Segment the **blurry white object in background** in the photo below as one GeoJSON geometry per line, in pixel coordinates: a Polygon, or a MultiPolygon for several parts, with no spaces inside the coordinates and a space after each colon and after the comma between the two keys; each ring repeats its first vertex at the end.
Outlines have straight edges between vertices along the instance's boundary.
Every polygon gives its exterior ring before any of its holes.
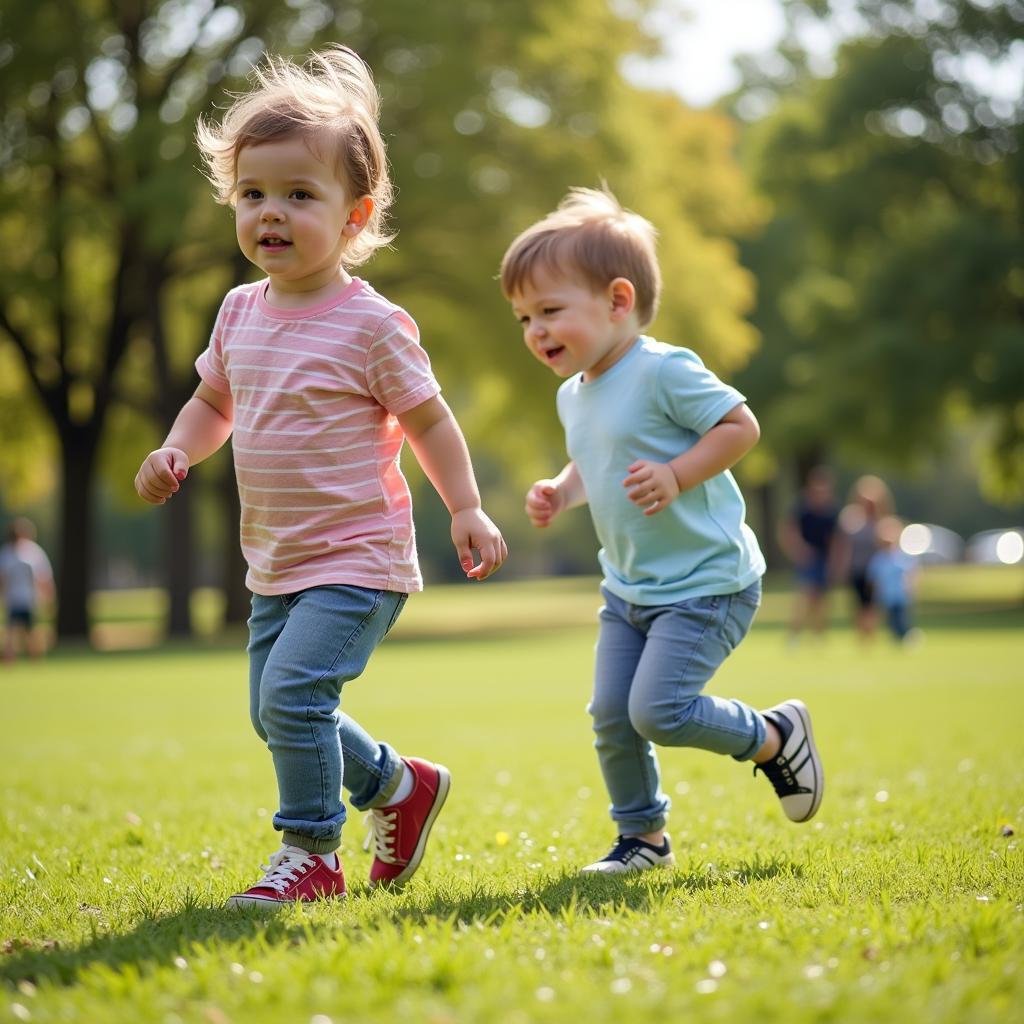
{"type": "Polygon", "coordinates": [[[916,558],[923,564],[946,564],[959,561],[964,549],[964,541],[957,533],[944,527],[933,524],[911,523],[904,528],[900,537],[900,549],[906,554],[916,558]]]}
{"type": "Polygon", "coordinates": [[[975,563],[1014,565],[1024,560],[1024,528],[987,530],[974,535],[969,540],[967,546],[967,559],[975,563]]]}

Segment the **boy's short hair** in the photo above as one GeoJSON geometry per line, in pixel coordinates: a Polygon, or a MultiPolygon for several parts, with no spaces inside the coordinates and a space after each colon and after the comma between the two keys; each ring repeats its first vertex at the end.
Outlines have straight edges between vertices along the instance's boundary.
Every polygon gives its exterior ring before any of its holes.
{"type": "Polygon", "coordinates": [[[500,275],[501,287],[506,298],[512,298],[539,268],[555,274],[580,276],[596,291],[602,290],[616,278],[627,278],[636,289],[636,309],[641,328],[650,323],[656,314],[661,288],[661,277],[656,255],[656,230],[648,220],[622,207],[613,194],[606,189],[573,188],[551,213],[524,231],[511,243],[502,260],[500,275]]]}
{"type": "Polygon", "coordinates": [[[362,263],[394,237],[386,228],[386,216],[393,197],[385,145],[378,126],[380,99],[369,68],[355,52],[339,44],[312,54],[303,66],[283,57],[270,57],[252,72],[253,89],[233,96],[234,101],[219,122],[200,117],[195,137],[205,164],[205,174],[214,186],[219,203],[236,205],[237,161],[242,148],[295,135],[301,136],[318,158],[334,165],[338,177],[355,200],[367,195],[373,199],[373,211],[366,225],[344,250],[344,261],[348,266],[362,263]]]}

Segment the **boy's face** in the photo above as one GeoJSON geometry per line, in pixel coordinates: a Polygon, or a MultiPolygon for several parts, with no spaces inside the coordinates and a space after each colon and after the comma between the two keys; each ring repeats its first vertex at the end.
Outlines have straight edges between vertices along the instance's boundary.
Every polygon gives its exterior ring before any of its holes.
{"type": "Polygon", "coordinates": [[[635,293],[631,282],[618,277],[603,291],[596,291],[583,281],[546,272],[539,267],[512,298],[513,312],[523,328],[525,342],[532,355],[563,379],[580,372],[588,382],[609,369],[633,345],[638,333],[634,311],[635,293]]]}
{"type": "Polygon", "coordinates": [[[237,156],[237,180],[236,233],[241,252],[268,275],[277,294],[295,293],[307,295],[330,287],[338,280],[342,254],[349,241],[364,225],[368,212],[350,196],[332,168],[311,151],[301,136],[296,135],[244,147],[237,156]]]}

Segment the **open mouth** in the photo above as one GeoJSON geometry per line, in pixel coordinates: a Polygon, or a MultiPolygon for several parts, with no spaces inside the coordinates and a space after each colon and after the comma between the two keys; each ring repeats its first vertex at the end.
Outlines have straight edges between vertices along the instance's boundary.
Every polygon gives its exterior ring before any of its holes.
{"type": "Polygon", "coordinates": [[[565,351],[564,346],[559,346],[551,349],[545,350],[543,354],[546,360],[550,362],[555,359],[565,351]]]}
{"type": "Polygon", "coordinates": [[[258,243],[260,248],[266,251],[280,251],[290,246],[293,243],[275,236],[268,236],[260,239],[258,243]]]}

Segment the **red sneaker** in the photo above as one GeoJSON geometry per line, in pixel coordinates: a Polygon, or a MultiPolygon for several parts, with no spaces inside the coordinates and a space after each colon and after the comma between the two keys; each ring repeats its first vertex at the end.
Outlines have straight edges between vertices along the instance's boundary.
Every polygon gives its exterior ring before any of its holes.
{"type": "Polygon", "coordinates": [[[375,855],[370,872],[369,880],[371,887],[403,884],[415,873],[422,859],[431,828],[447,797],[450,787],[450,774],[444,766],[416,758],[402,759],[406,767],[414,776],[413,790],[402,802],[388,806],[371,809],[372,838],[375,844],[375,855]]]}
{"type": "Polygon", "coordinates": [[[242,893],[232,896],[226,904],[233,907],[264,906],[276,907],[300,901],[311,901],[321,898],[342,898],[346,896],[346,887],[340,857],[336,868],[330,868],[320,856],[290,845],[284,845],[270,859],[269,865],[264,865],[265,876],[259,883],[242,893]]]}

